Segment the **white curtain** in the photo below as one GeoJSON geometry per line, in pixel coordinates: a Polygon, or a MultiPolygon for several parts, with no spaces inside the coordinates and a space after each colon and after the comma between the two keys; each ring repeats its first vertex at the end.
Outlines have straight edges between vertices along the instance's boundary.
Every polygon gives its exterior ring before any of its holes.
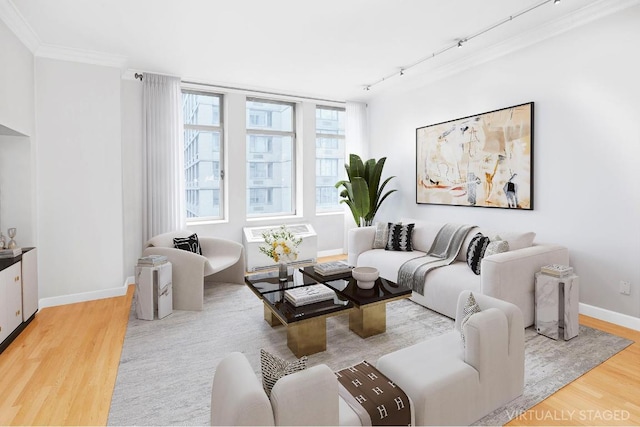
{"type": "Polygon", "coordinates": [[[179,78],[145,73],[143,84],[143,203],[143,242],[159,234],[184,228],[185,222],[183,144],[182,105],[181,82],[179,78]]]}
{"type": "Polygon", "coordinates": [[[368,147],[368,129],[366,104],[357,102],[353,102],[347,101],[345,108],[346,112],[345,133],[346,151],[347,156],[346,160],[348,163],[348,154],[358,154],[364,161],[368,159],[369,150],[368,147]]]}

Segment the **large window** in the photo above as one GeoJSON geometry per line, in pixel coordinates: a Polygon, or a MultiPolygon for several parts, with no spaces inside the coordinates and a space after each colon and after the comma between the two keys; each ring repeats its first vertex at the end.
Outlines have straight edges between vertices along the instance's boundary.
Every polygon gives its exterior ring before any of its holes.
{"type": "Polygon", "coordinates": [[[206,219],[220,219],[223,214],[222,202],[224,170],[222,166],[223,153],[222,96],[205,92],[183,90],[184,149],[184,162],[186,213],[187,219],[199,218],[206,219]]]}
{"type": "Polygon", "coordinates": [[[290,215],[295,213],[295,202],[294,198],[295,190],[295,105],[291,103],[249,98],[246,103],[246,133],[247,187],[246,191],[247,215],[251,217],[274,215],[290,215]]]}
{"type": "Polygon", "coordinates": [[[325,212],[342,211],[343,207],[339,204],[339,190],[335,188],[336,182],[345,178],[345,110],[341,108],[336,108],[321,106],[316,106],[316,212],[325,212]]]}

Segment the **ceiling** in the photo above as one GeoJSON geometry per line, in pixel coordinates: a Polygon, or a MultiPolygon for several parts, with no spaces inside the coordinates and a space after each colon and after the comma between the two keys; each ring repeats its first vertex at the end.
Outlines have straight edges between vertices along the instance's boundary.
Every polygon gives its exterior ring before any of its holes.
{"type": "Polygon", "coordinates": [[[557,5],[552,0],[470,40],[460,48],[452,48],[440,54],[431,55],[543,2],[539,0],[326,0],[318,1],[282,0],[2,0],[9,3],[37,42],[36,56],[51,56],[51,52],[72,51],[81,56],[120,58],[125,69],[181,76],[184,80],[338,100],[365,100],[378,93],[420,76],[421,80],[433,78],[517,49],[637,2],[628,0],[563,0],[557,5]],[[398,75],[401,69],[406,69],[403,76],[398,75]]]}

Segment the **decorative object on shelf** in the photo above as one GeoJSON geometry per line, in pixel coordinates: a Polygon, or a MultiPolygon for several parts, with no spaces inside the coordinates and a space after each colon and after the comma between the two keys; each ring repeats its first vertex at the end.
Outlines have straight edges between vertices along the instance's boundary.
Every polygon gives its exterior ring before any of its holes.
{"type": "Polygon", "coordinates": [[[423,127],[416,129],[416,203],[432,204],[507,208],[525,210],[533,210],[533,134],[534,102],[523,104],[423,127]]]}
{"type": "Polygon", "coordinates": [[[279,228],[270,230],[262,234],[265,241],[265,245],[259,247],[259,250],[279,264],[279,280],[284,282],[288,280],[288,269],[287,264],[296,260],[299,252],[298,247],[303,238],[297,238],[292,232],[287,229],[285,225],[281,225],[279,228]]]}
{"type": "Polygon", "coordinates": [[[9,228],[8,231],[8,236],[10,237],[10,241],[8,242],[7,247],[9,249],[13,249],[17,247],[17,244],[14,238],[16,235],[16,228],[9,228]]]}
{"type": "Polygon", "coordinates": [[[335,185],[336,188],[344,187],[340,194],[341,199],[339,203],[346,203],[349,207],[356,223],[358,227],[368,226],[372,225],[376,214],[383,201],[392,193],[397,189],[390,190],[383,194],[383,191],[386,185],[394,176],[389,177],[380,184],[380,180],[386,157],[381,158],[377,161],[373,158],[363,163],[362,159],[356,154],[350,154],[349,160],[349,164],[345,164],[348,180],[344,180],[338,181],[335,185]]]}
{"type": "Polygon", "coordinates": [[[373,267],[356,267],[352,269],[352,276],[357,282],[357,286],[362,289],[371,289],[374,287],[375,283],[379,276],[379,270],[373,267]]]}

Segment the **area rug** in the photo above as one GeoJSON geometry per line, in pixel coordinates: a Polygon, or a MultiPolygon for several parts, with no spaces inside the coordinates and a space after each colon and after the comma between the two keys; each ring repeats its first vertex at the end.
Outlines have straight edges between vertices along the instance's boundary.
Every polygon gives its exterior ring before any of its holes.
{"type": "MultiPolygon", "coordinates": [[[[230,284],[209,284],[205,289],[204,310],[200,312],[176,311],[164,319],[151,321],[137,320],[132,306],[108,419],[108,425],[209,425],[211,386],[216,367],[222,358],[232,351],[240,351],[246,355],[258,377],[260,373],[260,349],[264,348],[289,360],[295,358],[286,345],[286,329],[282,326],[272,328],[263,319],[263,304],[246,286],[230,284]]],[[[556,341],[537,334],[531,327],[525,330],[526,347],[525,388],[523,395],[479,421],[478,425],[502,425],[626,347],[632,342],[582,325],[578,337],[569,341],[556,341]]],[[[309,356],[308,366],[324,363],[335,371],[365,360],[374,363],[382,355],[444,333],[453,327],[453,320],[429,310],[408,300],[401,300],[387,304],[387,333],[363,339],[349,331],[348,314],[327,318],[327,351],[309,356]]]]}

